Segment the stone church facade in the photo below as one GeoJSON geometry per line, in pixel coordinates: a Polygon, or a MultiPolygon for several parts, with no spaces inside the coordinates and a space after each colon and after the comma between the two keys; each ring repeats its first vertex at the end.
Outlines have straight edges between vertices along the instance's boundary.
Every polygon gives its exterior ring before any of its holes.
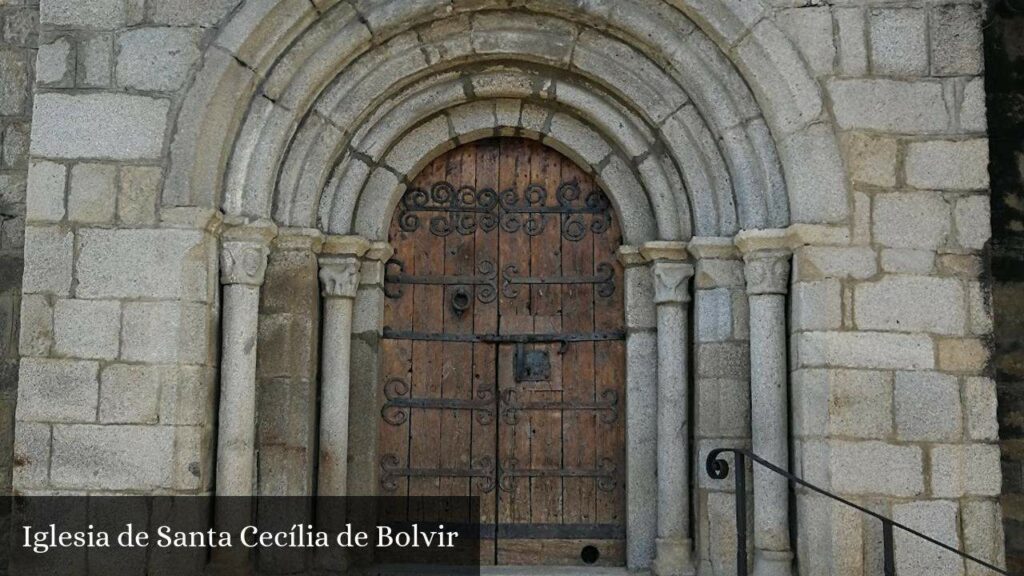
{"type": "MultiPolygon", "coordinates": [[[[989,367],[993,317],[985,274],[990,229],[988,152],[981,38],[983,7],[973,2],[806,3],[760,0],[17,0],[1,4],[0,109],[3,122],[0,321],[17,345],[2,344],[12,490],[22,494],[357,495],[462,491],[494,500],[495,523],[555,526],[544,553],[494,544],[498,564],[572,564],[555,541],[593,541],[610,564],[658,574],[735,574],[734,478],[712,480],[703,465],[713,448],[746,447],[804,479],[994,564],[1005,562],[996,385],[989,367]],[[417,414],[440,412],[435,440],[417,448],[417,414]],[[556,418],[554,461],[541,461],[545,417],[556,418]],[[570,522],[569,486],[593,512],[570,522]],[[538,502],[502,481],[515,478],[549,500],[538,502]],[[522,415],[505,420],[512,397],[522,415]]],[[[757,469],[750,484],[752,565],[759,575],[881,574],[881,525],[871,519],[757,469]]],[[[897,533],[899,574],[985,574],[977,567],[897,533]]]]}

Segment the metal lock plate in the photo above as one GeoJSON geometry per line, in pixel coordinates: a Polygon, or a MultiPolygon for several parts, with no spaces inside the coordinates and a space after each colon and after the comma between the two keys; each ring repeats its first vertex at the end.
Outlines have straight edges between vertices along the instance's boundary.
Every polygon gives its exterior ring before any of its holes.
{"type": "Polygon", "coordinates": [[[526,350],[524,344],[517,344],[515,355],[515,380],[518,382],[527,382],[546,381],[550,379],[551,373],[551,365],[548,350],[526,350]]]}

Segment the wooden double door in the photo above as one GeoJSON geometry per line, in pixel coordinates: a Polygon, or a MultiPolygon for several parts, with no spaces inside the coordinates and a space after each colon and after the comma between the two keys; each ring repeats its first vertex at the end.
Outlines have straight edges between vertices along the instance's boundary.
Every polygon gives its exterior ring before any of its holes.
{"type": "Polygon", "coordinates": [[[411,183],[395,211],[388,236],[396,252],[386,269],[379,435],[380,495],[472,495],[480,497],[484,563],[546,565],[623,565],[625,551],[625,355],[622,269],[615,256],[622,237],[613,207],[592,178],[560,153],[528,139],[500,138],[464,145],[431,162],[411,183]]]}

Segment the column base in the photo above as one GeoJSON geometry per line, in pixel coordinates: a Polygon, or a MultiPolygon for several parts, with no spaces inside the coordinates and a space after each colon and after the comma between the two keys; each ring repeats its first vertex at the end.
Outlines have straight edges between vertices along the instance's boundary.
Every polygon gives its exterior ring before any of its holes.
{"type": "Polygon", "coordinates": [[[692,557],[692,539],[668,539],[656,538],[656,557],[652,566],[654,576],[696,576],[696,569],[692,557]]]}
{"type": "Polygon", "coordinates": [[[793,553],[788,551],[759,550],[755,548],[754,557],[753,576],[793,576],[792,567],[793,553]]]}

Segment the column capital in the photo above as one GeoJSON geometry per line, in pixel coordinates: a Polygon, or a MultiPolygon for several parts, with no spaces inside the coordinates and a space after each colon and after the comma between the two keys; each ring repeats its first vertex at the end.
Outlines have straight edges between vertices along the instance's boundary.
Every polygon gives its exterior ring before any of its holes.
{"type": "Polygon", "coordinates": [[[778,250],[761,250],[744,255],[744,272],[748,294],[784,294],[788,292],[790,272],[790,259],[791,253],[787,248],[778,250]]]}
{"type": "Polygon", "coordinates": [[[319,276],[322,284],[322,293],[325,298],[355,298],[358,289],[360,261],[352,256],[321,256],[319,276]]]}
{"type": "Polygon", "coordinates": [[[683,262],[663,260],[658,260],[653,263],[652,268],[654,280],[654,300],[655,304],[678,303],[690,302],[688,280],[694,275],[694,269],[691,264],[683,262]]]}
{"type": "Polygon", "coordinates": [[[268,221],[256,221],[226,228],[221,236],[221,251],[220,255],[221,271],[221,283],[226,284],[240,284],[258,286],[263,284],[266,270],[270,244],[276,236],[278,231],[276,225],[268,221]]]}

